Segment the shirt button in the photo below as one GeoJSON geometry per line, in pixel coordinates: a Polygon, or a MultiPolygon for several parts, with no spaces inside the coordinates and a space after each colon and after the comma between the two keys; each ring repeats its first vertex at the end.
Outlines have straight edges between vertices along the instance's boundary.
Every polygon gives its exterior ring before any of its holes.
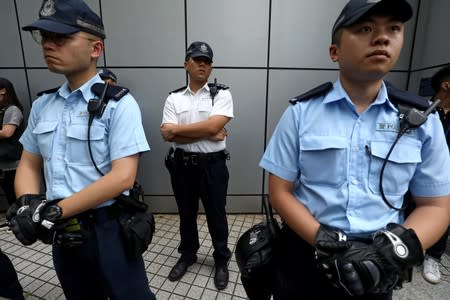
{"type": "Polygon", "coordinates": [[[354,185],[360,184],[358,183],[360,182],[356,179],[354,179],[350,182],[354,185]]]}

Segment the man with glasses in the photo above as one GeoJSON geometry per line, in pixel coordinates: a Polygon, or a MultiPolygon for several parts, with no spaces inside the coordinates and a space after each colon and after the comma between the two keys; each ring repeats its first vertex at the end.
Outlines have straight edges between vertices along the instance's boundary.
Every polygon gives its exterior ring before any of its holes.
{"type": "Polygon", "coordinates": [[[200,197],[205,210],[208,226],[214,249],[215,272],[214,283],[219,290],[225,289],[228,283],[229,275],[227,266],[231,253],[227,245],[228,237],[228,228],[225,208],[229,173],[225,162],[228,157],[225,147],[226,131],[224,127],[233,117],[233,104],[231,94],[226,86],[207,83],[212,70],[213,51],[207,43],[198,41],[192,43],[186,51],[184,67],[189,76],[189,84],[170,93],[165,104],[161,129],[161,134],[164,140],[175,143],[166,160],[166,165],[170,173],[172,185],[180,216],[180,228],[181,242],[178,248],[181,257],[171,271],[168,277],[171,281],[179,280],[185,273],[188,267],[196,262],[199,245],[198,233],[196,220],[199,206],[198,202],[200,197]]]}
{"type": "Polygon", "coordinates": [[[92,97],[99,101],[95,86],[106,87],[96,71],[96,64],[103,51],[105,34],[102,20],[82,0],[45,0],[42,5],[37,21],[24,27],[24,31],[31,31],[34,39],[42,45],[44,58],[50,71],[64,75],[67,80],[60,88],[45,92],[33,104],[27,129],[19,141],[25,146],[17,172],[15,184],[16,193],[19,197],[14,207],[7,212],[12,231],[23,244],[30,245],[38,239],[53,243],[53,261],[57,275],[67,299],[156,299],[150,289],[142,256],[133,259],[126,255],[118,218],[120,211],[114,198],[130,189],[135,181],[140,153],[148,151],[149,147],[143,129],[140,110],[135,100],[125,88],[110,85],[104,98],[109,100],[104,110],[91,116],[87,109],[92,97]],[[44,171],[47,200],[41,201],[40,192],[42,167],[44,171]],[[94,167],[89,154],[91,148],[93,159],[104,177],[94,167]],[[88,136],[88,120],[92,122],[88,136]]]}

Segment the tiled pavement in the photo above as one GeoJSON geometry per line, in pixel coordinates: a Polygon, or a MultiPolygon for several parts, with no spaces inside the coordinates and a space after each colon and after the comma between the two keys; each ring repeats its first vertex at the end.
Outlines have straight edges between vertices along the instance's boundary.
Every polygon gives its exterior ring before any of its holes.
{"type": "MultiPolygon", "coordinates": [[[[179,220],[178,215],[164,215],[155,215],[157,227],[152,243],[144,256],[146,267],[151,288],[158,300],[197,299],[207,300],[246,299],[246,295],[239,278],[238,268],[233,255],[230,264],[230,282],[227,288],[220,292],[215,288],[213,280],[214,272],[214,262],[212,256],[212,247],[205,216],[201,214],[198,219],[200,242],[201,246],[198,255],[198,262],[192,266],[181,280],[177,282],[172,282],[167,279],[167,275],[179,256],[176,250],[179,242],[178,224],[179,220]]],[[[26,300],[46,299],[65,299],[52,265],[51,252],[51,247],[38,242],[30,247],[24,247],[11,234],[1,229],[0,234],[0,247],[11,259],[18,273],[21,284],[29,295],[26,300]]],[[[432,300],[450,300],[450,262],[449,255],[444,255],[441,265],[443,280],[439,285],[432,285],[425,282],[420,274],[420,268],[416,268],[413,282],[406,284],[404,289],[394,293],[394,300],[401,300],[423,299],[432,300]]],[[[235,244],[240,234],[264,218],[260,215],[228,215],[230,232],[229,245],[231,250],[234,251],[235,244]]],[[[0,222],[4,222],[4,216],[0,214],[0,222]]]]}

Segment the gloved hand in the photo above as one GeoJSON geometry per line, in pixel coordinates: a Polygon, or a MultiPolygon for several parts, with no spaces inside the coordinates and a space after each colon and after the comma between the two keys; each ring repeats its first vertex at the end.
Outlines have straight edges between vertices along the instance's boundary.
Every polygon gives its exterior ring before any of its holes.
{"type": "Polygon", "coordinates": [[[343,288],[351,295],[357,296],[369,293],[384,293],[396,288],[401,287],[403,282],[408,280],[407,269],[420,263],[423,259],[423,251],[420,242],[412,229],[406,229],[400,225],[391,223],[387,225],[387,229],[379,232],[375,236],[373,242],[369,244],[354,241],[349,249],[331,256],[318,259],[319,263],[319,268],[323,270],[327,276],[335,285],[343,288]]]}
{"type": "Polygon", "coordinates": [[[320,260],[331,256],[337,253],[341,253],[351,247],[351,242],[347,241],[347,238],[344,232],[339,229],[335,228],[329,226],[321,223],[315,239],[316,258],[320,261],[320,260]]]}
{"type": "Polygon", "coordinates": [[[38,230],[40,226],[40,213],[45,205],[45,201],[31,201],[29,205],[24,205],[20,207],[10,221],[10,228],[18,240],[24,245],[30,245],[37,241],[38,234],[38,230]]]}
{"type": "Polygon", "coordinates": [[[36,194],[26,194],[21,196],[13,203],[11,205],[8,209],[6,213],[6,218],[9,222],[16,214],[20,207],[37,203],[40,203],[42,200],[40,195],[36,194]]]}
{"type": "Polygon", "coordinates": [[[10,228],[21,243],[25,245],[32,245],[38,238],[45,243],[51,243],[53,233],[52,226],[61,218],[62,212],[60,207],[56,205],[49,205],[45,199],[41,201],[31,201],[29,205],[24,205],[17,210],[16,216],[12,217],[10,224],[10,228]]]}

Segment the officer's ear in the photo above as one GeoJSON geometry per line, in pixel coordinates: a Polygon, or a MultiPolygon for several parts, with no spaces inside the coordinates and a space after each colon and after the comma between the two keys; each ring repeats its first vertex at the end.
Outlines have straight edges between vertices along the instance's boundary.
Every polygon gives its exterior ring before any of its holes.
{"type": "Polygon", "coordinates": [[[441,84],[441,88],[444,92],[449,93],[450,93],[450,82],[448,81],[443,81],[441,84]]]}
{"type": "Polygon", "coordinates": [[[104,44],[102,40],[94,40],[91,42],[92,50],[91,56],[94,58],[98,58],[102,55],[104,47],[104,44]]]}
{"type": "Polygon", "coordinates": [[[330,57],[333,62],[337,62],[339,57],[338,56],[338,46],[335,44],[331,44],[333,45],[330,45],[329,49],[329,53],[330,57]]]}

